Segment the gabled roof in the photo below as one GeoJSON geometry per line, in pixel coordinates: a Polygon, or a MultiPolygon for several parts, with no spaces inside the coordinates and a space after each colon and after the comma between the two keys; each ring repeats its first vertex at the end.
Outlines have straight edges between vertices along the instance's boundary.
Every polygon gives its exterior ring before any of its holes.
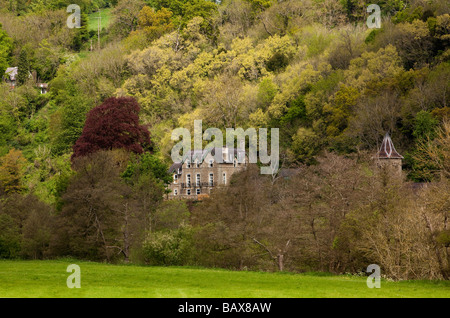
{"type": "Polygon", "coordinates": [[[173,173],[172,172],[178,171],[178,169],[182,167],[182,163],[173,163],[169,169],[169,173],[173,173]]]}
{"type": "MultiPolygon", "coordinates": [[[[191,162],[195,162],[195,160],[198,160],[199,162],[203,162],[208,154],[209,152],[213,158],[216,154],[217,153],[221,158],[224,153],[228,153],[228,154],[233,156],[236,157],[240,155],[245,155],[245,150],[238,149],[234,148],[228,148],[224,147],[222,148],[218,147],[215,147],[211,148],[207,148],[203,150],[191,150],[189,154],[185,155],[183,158],[183,162],[184,162],[189,159],[190,159],[191,162]]],[[[225,159],[224,161],[225,163],[230,162],[234,162],[231,160],[225,159]]]]}
{"type": "Polygon", "coordinates": [[[6,69],[5,74],[7,74],[10,78],[10,80],[15,80],[18,73],[18,67],[10,67],[6,69]]]}
{"type": "Polygon", "coordinates": [[[387,132],[382,142],[380,149],[375,157],[375,158],[380,159],[403,159],[404,157],[402,156],[397,152],[389,135],[387,132]]]}
{"type": "Polygon", "coordinates": [[[169,169],[169,173],[176,171],[181,168],[182,168],[182,164],[188,160],[191,162],[196,162],[202,163],[206,157],[210,152],[213,157],[218,153],[222,159],[224,163],[233,163],[233,157],[237,157],[239,161],[239,159],[246,154],[245,150],[233,148],[229,148],[223,147],[224,148],[216,147],[211,148],[207,148],[202,150],[192,150],[182,158],[182,163],[173,163],[169,169]],[[228,153],[228,158],[225,159],[221,156],[225,153],[228,153]]]}

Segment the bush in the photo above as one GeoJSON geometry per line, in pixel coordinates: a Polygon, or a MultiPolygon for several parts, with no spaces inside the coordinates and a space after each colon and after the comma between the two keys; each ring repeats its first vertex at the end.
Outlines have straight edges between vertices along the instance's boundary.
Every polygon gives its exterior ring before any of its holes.
{"type": "Polygon", "coordinates": [[[20,251],[20,242],[21,238],[18,226],[14,222],[13,218],[6,214],[0,213],[0,259],[5,258],[9,259],[17,257],[20,251]]]}
{"type": "Polygon", "coordinates": [[[191,246],[191,231],[190,227],[184,226],[176,230],[165,231],[150,233],[145,241],[143,245],[143,252],[146,263],[153,265],[185,265],[188,261],[188,257],[191,246]]]}

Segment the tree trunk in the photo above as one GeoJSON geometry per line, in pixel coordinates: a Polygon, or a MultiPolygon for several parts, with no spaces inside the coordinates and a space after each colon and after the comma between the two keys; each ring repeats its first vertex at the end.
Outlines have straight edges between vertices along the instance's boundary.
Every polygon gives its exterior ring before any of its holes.
{"type": "Polygon", "coordinates": [[[128,221],[128,204],[125,204],[125,214],[124,221],[125,221],[123,234],[124,240],[124,246],[123,250],[124,258],[124,262],[127,263],[129,262],[129,250],[130,244],[129,240],[128,221]]]}
{"type": "Polygon", "coordinates": [[[277,255],[278,265],[279,271],[284,271],[284,256],[283,254],[279,254],[277,255]]]}

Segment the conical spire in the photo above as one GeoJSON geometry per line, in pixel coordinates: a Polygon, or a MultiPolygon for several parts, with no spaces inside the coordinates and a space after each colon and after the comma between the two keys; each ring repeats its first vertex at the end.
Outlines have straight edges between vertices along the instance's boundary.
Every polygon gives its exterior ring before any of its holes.
{"type": "Polygon", "coordinates": [[[376,158],[381,159],[403,159],[404,157],[399,154],[396,150],[391,139],[388,132],[386,134],[383,140],[379,151],[376,156],[376,158]]]}
{"type": "Polygon", "coordinates": [[[381,144],[380,150],[378,152],[376,156],[376,158],[381,159],[403,159],[403,156],[398,153],[395,149],[394,144],[392,141],[391,136],[389,136],[389,133],[386,133],[381,144]]]}

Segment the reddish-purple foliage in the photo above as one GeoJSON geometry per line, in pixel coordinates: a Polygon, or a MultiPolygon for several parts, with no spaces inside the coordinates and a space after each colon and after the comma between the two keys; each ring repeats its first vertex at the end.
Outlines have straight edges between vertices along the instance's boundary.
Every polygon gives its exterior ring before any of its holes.
{"type": "Polygon", "coordinates": [[[140,108],[136,100],[131,97],[124,97],[116,98],[112,97],[107,99],[100,105],[94,108],[88,113],[82,134],[73,147],[73,152],[72,159],[90,154],[100,150],[108,150],[122,148],[137,153],[142,153],[145,147],[150,147],[150,136],[149,132],[145,126],[139,124],[139,115],[140,108]]]}

